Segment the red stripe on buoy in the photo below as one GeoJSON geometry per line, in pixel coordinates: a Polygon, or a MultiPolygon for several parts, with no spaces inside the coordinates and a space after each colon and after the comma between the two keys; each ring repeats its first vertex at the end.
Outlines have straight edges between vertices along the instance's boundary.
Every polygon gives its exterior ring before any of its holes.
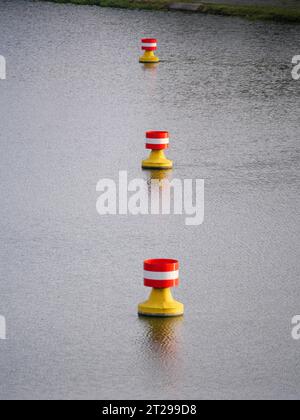
{"type": "Polygon", "coordinates": [[[143,43],[157,43],[157,39],[153,38],[144,38],[140,41],[143,43]]]}
{"type": "Polygon", "coordinates": [[[160,139],[169,138],[169,132],[167,131],[147,131],[146,134],[146,138],[153,139],[153,138],[156,139],[156,138],[160,139]]]}
{"type": "Polygon", "coordinates": [[[155,145],[146,143],[146,149],[155,150],[163,150],[168,149],[169,146],[167,145],[155,145]]]}
{"type": "Polygon", "coordinates": [[[144,262],[144,270],[149,271],[157,272],[161,272],[178,271],[179,269],[179,263],[177,260],[171,259],[149,259],[144,262]]]}
{"type": "Polygon", "coordinates": [[[144,286],[148,287],[157,288],[165,288],[178,287],[179,285],[179,279],[173,280],[158,281],[146,279],[144,279],[144,286]]]}
{"type": "Polygon", "coordinates": [[[153,38],[144,38],[140,41],[143,43],[157,43],[157,39],[153,38]]]}

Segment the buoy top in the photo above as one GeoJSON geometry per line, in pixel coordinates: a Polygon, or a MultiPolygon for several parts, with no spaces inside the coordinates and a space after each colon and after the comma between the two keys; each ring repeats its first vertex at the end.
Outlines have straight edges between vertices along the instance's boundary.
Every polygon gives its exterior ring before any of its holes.
{"type": "Polygon", "coordinates": [[[167,149],[169,146],[169,132],[165,131],[147,131],[146,134],[146,149],[156,150],[160,150],[167,149]]]}
{"type": "Polygon", "coordinates": [[[149,259],[144,262],[144,285],[148,287],[159,288],[165,288],[174,287],[179,285],[179,263],[177,260],[169,259],[149,259]]]}
{"type": "Polygon", "coordinates": [[[149,51],[153,51],[157,50],[157,39],[151,38],[145,38],[141,40],[142,44],[142,50],[149,51]]]}
{"type": "Polygon", "coordinates": [[[146,137],[151,139],[156,138],[169,138],[169,132],[167,131],[147,131],[146,133],[146,137]]]}
{"type": "Polygon", "coordinates": [[[157,39],[153,38],[144,38],[140,41],[143,43],[157,43],[157,39]]]}
{"type": "Polygon", "coordinates": [[[179,270],[179,264],[178,260],[170,259],[150,259],[144,261],[144,269],[150,271],[175,271],[179,270]]]}

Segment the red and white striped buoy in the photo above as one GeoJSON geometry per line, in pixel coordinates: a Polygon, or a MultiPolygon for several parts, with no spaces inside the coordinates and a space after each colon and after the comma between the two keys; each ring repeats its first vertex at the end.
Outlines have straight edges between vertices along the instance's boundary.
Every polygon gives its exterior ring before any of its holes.
{"type": "Polygon", "coordinates": [[[141,40],[142,44],[142,50],[147,51],[153,51],[157,50],[157,39],[151,38],[145,38],[141,40]]]}
{"type": "Polygon", "coordinates": [[[164,153],[164,149],[168,149],[169,145],[169,133],[166,131],[146,131],[146,139],[145,143],[146,149],[150,149],[151,153],[148,159],[142,161],[142,167],[145,169],[171,169],[173,166],[173,162],[167,159],[164,153]]]}
{"type": "Polygon", "coordinates": [[[173,299],[170,287],[171,288],[179,285],[179,261],[172,259],[151,259],[144,261],[144,285],[152,288],[152,290],[148,300],[138,305],[138,314],[144,316],[153,316],[164,317],[181,316],[184,312],[184,305],[181,303],[173,299]]]}
{"type": "Polygon", "coordinates": [[[169,146],[169,133],[166,131],[149,131],[147,132],[146,133],[146,149],[157,150],[163,150],[168,148],[169,146]]]}
{"type": "Polygon", "coordinates": [[[145,38],[141,40],[142,45],[141,46],[141,47],[144,52],[143,56],[142,57],[141,56],[139,61],[142,63],[148,64],[150,63],[154,64],[160,62],[159,58],[153,53],[157,50],[157,39],[153,38],[145,38]]]}
{"type": "Polygon", "coordinates": [[[179,263],[177,260],[167,259],[152,259],[144,261],[144,285],[148,287],[159,288],[166,288],[175,287],[179,285],[179,263]]]}

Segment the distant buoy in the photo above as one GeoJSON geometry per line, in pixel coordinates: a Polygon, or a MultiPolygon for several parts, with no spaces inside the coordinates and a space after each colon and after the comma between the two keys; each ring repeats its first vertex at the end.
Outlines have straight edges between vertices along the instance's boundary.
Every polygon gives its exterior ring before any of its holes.
{"type": "Polygon", "coordinates": [[[138,306],[138,314],[142,316],[169,317],[180,316],[184,314],[184,305],[181,303],[173,299],[170,288],[175,287],[179,285],[179,263],[177,260],[169,259],[151,259],[144,262],[144,285],[147,287],[152,287],[152,291],[148,300],[138,306]]]}
{"type": "Polygon", "coordinates": [[[142,50],[144,51],[144,55],[140,57],[140,62],[143,63],[157,63],[161,60],[153,53],[157,50],[157,40],[155,39],[146,38],[141,40],[142,44],[142,50]]]}
{"type": "Polygon", "coordinates": [[[148,159],[144,160],[142,163],[142,167],[145,169],[172,169],[173,165],[172,161],[167,159],[165,156],[164,150],[169,147],[169,133],[166,131],[147,131],[146,134],[146,149],[150,149],[151,153],[148,159]]]}

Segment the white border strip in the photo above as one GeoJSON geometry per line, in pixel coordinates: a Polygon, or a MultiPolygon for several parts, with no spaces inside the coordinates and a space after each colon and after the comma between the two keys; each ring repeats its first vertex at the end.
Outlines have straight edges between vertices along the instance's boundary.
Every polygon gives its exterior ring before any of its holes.
{"type": "Polygon", "coordinates": [[[153,272],[144,270],[144,279],[151,280],[156,280],[160,281],[169,280],[177,280],[179,277],[179,271],[159,272],[153,272]]]}

